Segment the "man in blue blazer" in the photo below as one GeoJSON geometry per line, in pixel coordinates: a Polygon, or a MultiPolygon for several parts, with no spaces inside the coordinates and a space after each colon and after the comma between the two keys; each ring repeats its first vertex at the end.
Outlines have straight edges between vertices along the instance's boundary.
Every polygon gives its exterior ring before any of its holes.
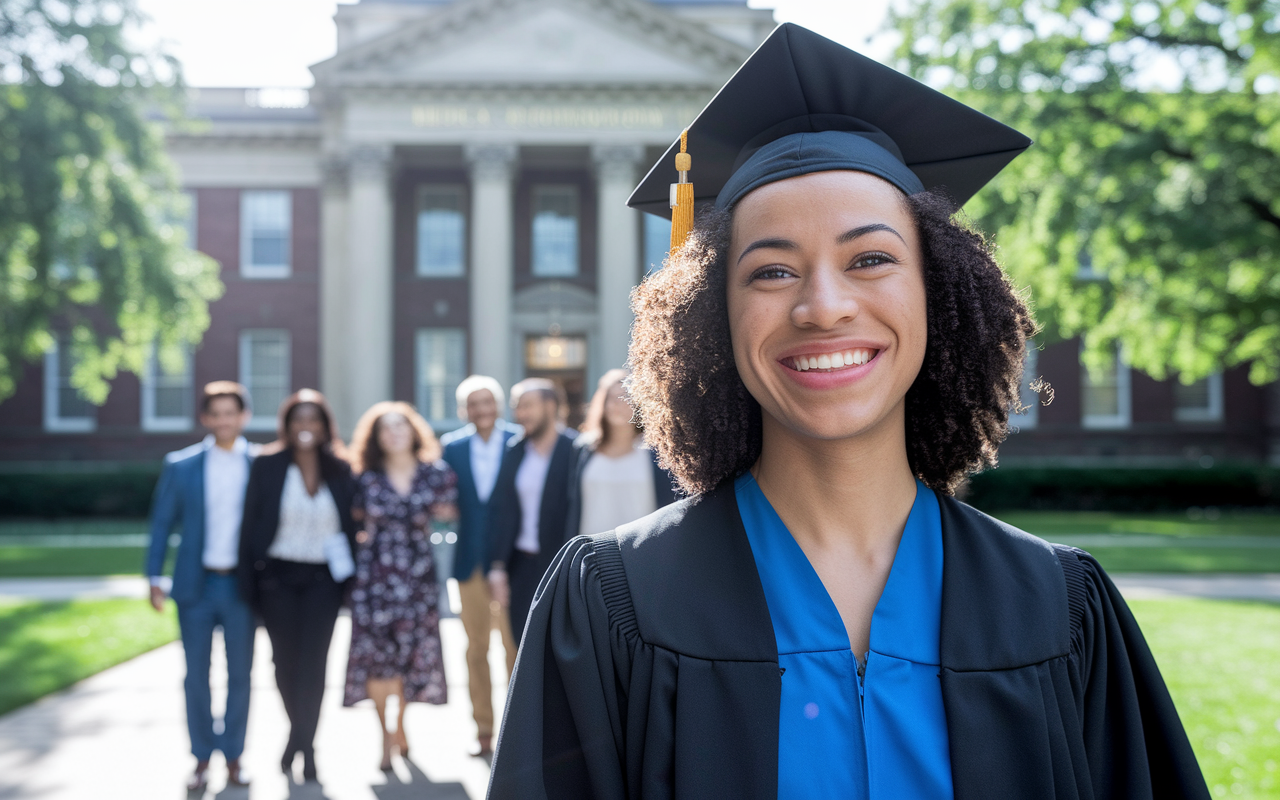
{"type": "Polygon", "coordinates": [[[154,495],[146,573],[151,579],[151,604],[161,612],[167,596],[162,576],[171,533],[181,530],[169,594],[177,605],[181,636],[187,663],[185,688],[188,730],[197,764],[188,784],[189,792],[204,789],[211,752],[222,750],[228,766],[228,786],[246,786],[249,781],[240,767],[248,718],[255,621],[238,588],[236,574],[241,517],[252,452],[241,434],[250,417],[247,390],[237,382],[219,381],[204,386],[199,420],[209,433],[204,441],[166,456],[165,465],[154,495]],[[222,733],[215,733],[209,678],[214,627],[223,629],[228,675],[228,693],[222,733]]]}
{"type": "Polygon", "coordinates": [[[468,637],[467,659],[470,695],[479,738],[472,755],[484,757],[492,753],[494,715],[488,655],[491,632],[495,627],[500,631],[506,652],[508,676],[513,668],[517,649],[507,614],[495,607],[485,575],[490,535],[490,505],[502,458],[508,442],[518,430],[501,419],[499,411],[504,401],[503,388],[494,378],[474,375],[464,380],[457,389],[457,404],[470,424],[443,437],[444,459],[457,474],[459,516],[453,573],[460,590],[461,618],[468,637]]]}

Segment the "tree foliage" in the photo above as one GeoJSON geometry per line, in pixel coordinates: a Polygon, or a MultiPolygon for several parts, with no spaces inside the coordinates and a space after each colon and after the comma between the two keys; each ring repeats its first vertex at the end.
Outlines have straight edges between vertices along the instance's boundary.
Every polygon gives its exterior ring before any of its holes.
{"type": "Polygon", "coordinates": [[[1229,366],[1248,363],[1255,384],[1275,380],[1280,372],[1280,0],[911,0],[892,15],[889,25],[903,35],[899,67],[1029,134],[1037,143],[969,205],[969,213],[999,241],[1006,267],[1019,285],[1028,286],[1048,339],[1087,334],[1086,362],[1100,367],[1119,344],[1131,364],[1158,378],[1177,373],[1186,382],[1229,366]]]}
{"type": "Polygon", "coordinates": [[[182,218],[185,199],[176,189],[153,110],[175,110],[182,94],[177,63],[132,47],[128,37],[140,20],[130,0],[0,0],[0,400],[12,394],[23,363],[41,356],[61,334],[77,359],[71,382],[90,400],[101,403],[120,368],[141,374],[152,346],[171,367],[182,358],[182,348],[198,343],[209,322],[208,303],[222,294],[216,262],[188,248],[182,218]]]}

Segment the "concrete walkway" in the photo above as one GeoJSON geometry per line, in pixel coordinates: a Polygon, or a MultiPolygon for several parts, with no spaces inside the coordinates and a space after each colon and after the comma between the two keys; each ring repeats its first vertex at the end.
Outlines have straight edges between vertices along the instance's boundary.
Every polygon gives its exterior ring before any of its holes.
{"type": "MultiPolygon", "coordinates": [[[[183,787],[194,761],[189,752],[181,683],[184,667],[181,645],[174,642],[0,718],[0,798],[71,800],[130,798],[138,800],[194,800],[183,787]]],[[[274,683],[269,641],[259,629],[253,670],[251,712],[244,763],[254,779],[249,790],[224,790],[225,772],[220,757],[215,755],[206,800],[376,800],[477,800],[486,794],[488,764],[465,754],[475,739],[466,684],[465,635],[457,618],[441,621],[450,701],[446,706],[410,705],[405,723],[413,760],[396,759],[393,773],[378,770],[382,743],[375,712],[368,702],[346,710],[340,705],[350,627],[347,616],[340,617],[330,653],[328,686],[316,744],[317,764],[321,784],[293,785],[280,773],[278,762],[287,737],[287,723],[274,683]]],[[[215,704],[225,695],[225,677],[220,650],[215,646],[215,704]]],[[[495,676],[505,675],[500,637],[494,636],[491,663],[495,676]]],[[[495,707],[501,710],[505,683],[495,687],[495,707]]]]}

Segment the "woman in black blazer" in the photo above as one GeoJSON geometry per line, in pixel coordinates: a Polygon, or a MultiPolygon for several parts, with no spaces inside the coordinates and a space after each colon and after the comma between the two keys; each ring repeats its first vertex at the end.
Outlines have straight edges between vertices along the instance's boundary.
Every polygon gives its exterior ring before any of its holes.
{"type": "Polygon", "coordinates": [[[357,528],[351,513],[355,485],[349,465],[340,455],[342,446],[328,403],[320,392],[305,388],[286,399],[279,410],[279,438],[272,451],[254,461],[247,486],[240,544],[239,577],[246,598],[265,624],[272,646],[277,683],[292,729],[280,766],[291,777],[297,753],[304,757],[304,781],[316,781],[313,745],[324,688],[327,653],[346,584],[354,570],[352,558],[357,528]]]}

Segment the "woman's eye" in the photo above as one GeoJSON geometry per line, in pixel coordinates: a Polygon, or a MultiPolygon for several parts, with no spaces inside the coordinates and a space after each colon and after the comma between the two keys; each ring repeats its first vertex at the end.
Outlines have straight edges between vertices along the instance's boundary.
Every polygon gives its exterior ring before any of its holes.
{"type": "Polygon", "coordinates": [[[791,277],[792,273],[784,267],[778,266],[767,266],[757,270],[750,275],[749,282],[753,282],[757,280],[776,280],[791,277]]]}
{"type": "Polygon", "coordinates": [[[881,252],[871,252],[862,254],[855,258],[851,266],[858,269],[865,269],[872,268],[888,264],[896,263],[896,259],[888,254],[881,252]]]}

